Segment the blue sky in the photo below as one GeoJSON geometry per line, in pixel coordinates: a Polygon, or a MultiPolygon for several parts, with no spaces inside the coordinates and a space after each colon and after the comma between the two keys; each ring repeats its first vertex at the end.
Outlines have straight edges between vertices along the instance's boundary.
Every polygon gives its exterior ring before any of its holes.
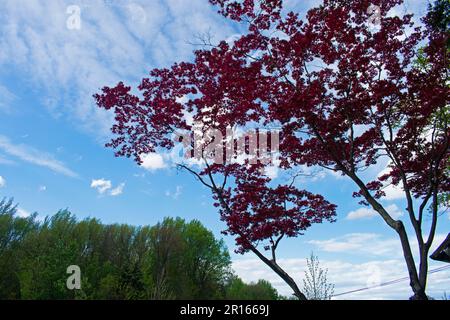
{"type": "MultiPolygon", "coordinates": [[[[36,211],[42,216],[53,214],[60,209],[68,208],[80,218],[97,217],[105,223],[154,224],[167,216],[180,216],[186,219],[199,219],[218,236],[223,228],[208,192],[188,174],[172,168],[165,158],[156,156],[147,160],[143,169],[130,160],[114,158],[112,151],[102,146],[108,137],[112,116],[96,108],[91,95],[105,85],[112,85],[121,79],[135,85],[151,68],[167,66],[174,62],[191,59],[196,35],[209,31],[216,40],[227,39],[243,31],[240,26],[233,24],[219,16],[206,0],[156,0],[148,1],[110,0],[72,1],[1,0],[0,7],[0,197],[13,196],[20,205],[20,215],[36,211]],[[80,7],[80,29],[68,29],[68,8],[71,4],[80,7]]],[[[302,237],[285,241],[280,252],[281,263],[298,279],[302,278],[305,259],[313,249],[329,270],[329,278],[335,283],[337,293],[406,276],[398,242],[393,232],[369,210],[361,207],[351,195],[355,188],[347,179],[327,173],[321,173],[313,179],[306,178],[298,182],[315,192],[319,192],[338,205],[338,223],[314,226],[302,237]]],[[[234,266],[239,275],[248,281],[264,278],[273,282],[282,293],[289,292],[279,279],[250,254],[243,256],[233,254],[234,266]]],[[[397,285],[346,296],[342,298],[405,298],[410,294],[406,281],[397,285]]],[[[430,275],[430,293],[438,297],[450,289],[450,271],[430,275]]],[[[400,216],[405,206],[396,189],[390,189],[385,203],[391,213],[400,216]]],[[[401,13],[407,11],[421,15],[425,12],[427,1],[411,0],[396,10],[401,13]]],[[[285,1],[287,6],[303,12],[318,1],[292,1],[285,1]]],[[[450,230],[450,216],[441,216],[437,242],[450,230]]],[[[375,178],[387,165],[381,163],[365,174],[375,178]]],[[[224,237],[231,252],[234,248],[233,238],[224,237]]],[[[443,266],[435,262],[431,268],[443,266]]]]}

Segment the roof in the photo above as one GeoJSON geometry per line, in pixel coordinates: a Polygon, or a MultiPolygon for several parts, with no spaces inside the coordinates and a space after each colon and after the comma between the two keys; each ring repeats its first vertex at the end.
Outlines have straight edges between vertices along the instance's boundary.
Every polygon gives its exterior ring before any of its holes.
{"type": "Polygon", "coordinates": [[[447,237],[444,241],[430,257],[431,259],[450,263],[450,232],[447,237]]]}

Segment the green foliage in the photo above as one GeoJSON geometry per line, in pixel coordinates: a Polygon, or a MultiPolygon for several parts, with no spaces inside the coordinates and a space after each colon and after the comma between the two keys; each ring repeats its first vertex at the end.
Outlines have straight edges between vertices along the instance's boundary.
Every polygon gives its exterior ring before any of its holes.
{"type": "MultiPolygon", "coordinates": [[[[438,195],[438,203],[440,207],[446,211],[450,208],[450,193],[448,192],[444,192],[438,195]]],[[[445,171],[447,175],[450,175],[450,158],[447,162],[447,166],[446,171],[445,171]]]]}
{"type": "Polygon", "coordinates": [[[14,202],[12,198],[8,199],[8,200],[5,198],[0,201],[0,214],[3,215],[14,215],[17,211],[17,205],[14,205],[14,202]]]}
{"type": "Polygon", "coordinates": [[[176,219],[167,218],[161,223],[150,229],[150,254],[149,258],[153,266],[150,280],[155,286],[154,298],[159,299],[166,299],[168,292],[178,298],[185,299],[210,299],[219,298],[227,277],[230,271],[229,267],[231,263],[227,249],[222,241],[216,240],[211,232],[206,229],[197,220],[187,223],[180,218],[176,219]]]}
{"type": "Polygon", "coordinates": [[[226,294],[226,298],[230,300],[278,300],[279,298],[277,291],[273,287],[269,282],[264,280],[260,280],[256,283],[245,284],[240,278],[233,276],[230,280],[227,289],[226,294]]]}
{"type": "Polygon", "coordinates": [[[230,297],[237,299],[277,299],[276,291],[266,282],[261,281],[256,284],[247,285],[233,275],[230,268],[231,262],[228,251],[223,241],[215,239],[214,235],[198,221],[187,222],[182,219],[167,218],[162,222],[154,226],[137,227],[126,225],[103,225],[96,219],[87,219],[79,221],[67,210],[60,211],[55,215],[40,222],[36,220],[36,214],[26,218],[18,217],[13,200],[0,200],[0,299],[121,299],[221,299],[228,298],[228,293],[235,291],[230,297]],[[67,268],[71,265],[78,265],[81,270],[81,290],[68,290],[66,286],[67,268]],[[234,281],[240,281],[244,287],[244,292],[228,290],[235,287],[234,281]]]}
{"type": "Polygon", "coordinates": [[[20,283],[18,271],[20,260],[23,252],[19,249],[26,236],[32,231],[37,229],[37,225],[34,220],[36,215],[26,218],[15,217],[17,206],[13,204],[13,199],[4,199],[0,201],[0,296],[9,299],[16,299],[20,297],[20,283]]]}
{"type": "Polygon", "coordinates": [[[418,70],[423,73],[425,73],[429,72],[430,66],[429,58],[427,56],[424,48],[419,48],[416,55],[416,59],[414,62],[414,67],[418,70]]]}
{"type": "Polygon", "coordinates": [[[450,0],[435,0],[433,4],[429,4],[429,17],[431,26],[437,30],[441,32],[448,32],[450,23],[450,0]]]}

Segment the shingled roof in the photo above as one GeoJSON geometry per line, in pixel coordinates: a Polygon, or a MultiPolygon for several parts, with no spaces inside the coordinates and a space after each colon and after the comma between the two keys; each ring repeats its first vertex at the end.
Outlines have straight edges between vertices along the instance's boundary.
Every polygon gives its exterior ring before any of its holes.
{"type": "Polygon", "coordinates": [[[430,257],[432,259],[437,261],[441,261],[450,263],[450,232],[447,237],[444,241],[438,248],[430,257]]]}

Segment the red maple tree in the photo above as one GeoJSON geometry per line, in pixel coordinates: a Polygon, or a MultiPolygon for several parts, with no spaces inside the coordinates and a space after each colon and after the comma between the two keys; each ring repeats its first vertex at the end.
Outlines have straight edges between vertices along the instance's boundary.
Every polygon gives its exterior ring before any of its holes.
{"type": "MultiPolygon", "coordinates": [[[[322,6],[311,9],[303,20],[294,12],[284,13],[281,0],[210,0],[224,16],[248,26],[248,32],[232,43],[222,42],[195,52],[195,61],[178,63],[169,68],[152,70],[139,86],[140,95],[130,94],[131,88],[119,83],[115,88],[105,88],[95,96],[99,108],[114,109],[116,119],[111,131],[117,136],[107,145],[116,149],[117,156],[133,157],[140,164],[142,156],[161,148],[171,149],[175,145],[171,135],[178,130],[191,130],[192,126],[186,120],[185,114],[189,111],[204,133],[213,128],[225,134],[228,127],[243,127],[255,123],[265,127],[271,125],[281,127],[280,152],[281,168],[288,170],[306,166],[322,167],[349,177],[358,186],[354,196],[363,198],[361,203],[372,207],[399,236],[415,299],[428,299],[425,292],[428,272],[428,255],[435,236],[439,213],[439,197],[450,190],[448,171],[449,135],[447,33],[432,27],[425,18],[425,26],[419,27],[413,24],[411,14],[400,17],[388,14],[402,0],[325,0],[322,6]],[[388,183],[402,188],[407,205],[407,216],[418,242],[419,256],[418,269],[404,222],[393,218],[381,201],[388,183]],[[374,181],[365,181],[361,172],[385,160],[389,160],[388,171],[374,181]],[[427,208],[430,213],[430,230],[424,231],[424,218],[427,208]]],[[[297,236],[312,224],[334,219],[335,207],[320,196],[296,188],[294,183],[275,186],[263,168],[274,164],[226,161],[221,164],[211,164],[205,155],[205,167],[197,172],[188,166],[182,165],[212,191],[229,234],[235,235],[239,252],[252,251],[290,286],[298,298],[305,299],[294,281],[277,263],[276,250],[282,238],[297,236]],[[258,247],[262,244],[272,255],[268,259],[258,247]]]]}

